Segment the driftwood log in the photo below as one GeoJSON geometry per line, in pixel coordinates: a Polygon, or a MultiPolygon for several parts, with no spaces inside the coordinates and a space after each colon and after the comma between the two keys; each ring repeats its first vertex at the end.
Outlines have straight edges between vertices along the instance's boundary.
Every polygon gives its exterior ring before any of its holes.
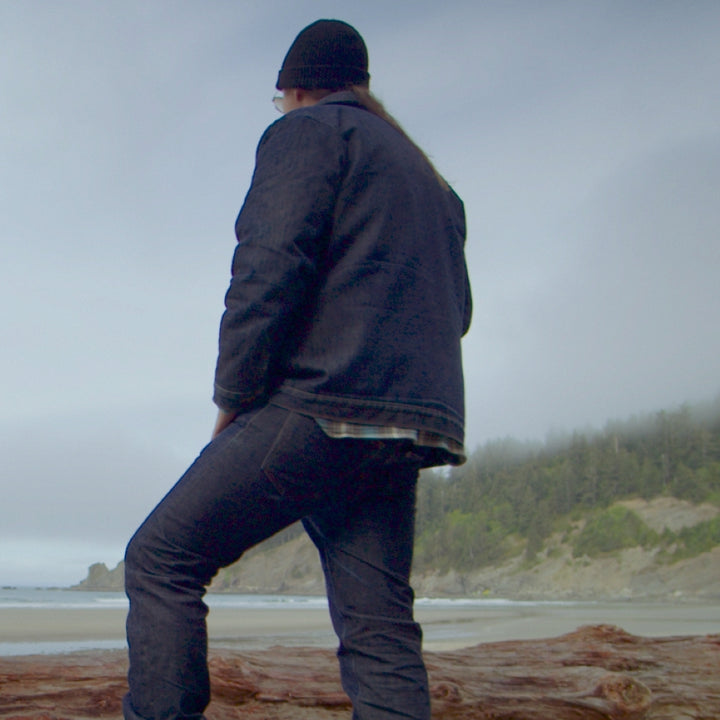
{"type": "MultiPolygon", "coordinates": [[[[720,635],[654,638],[635,637],[614,626],[586,626],[574,632],[548,640],[512,641],[484,644],[452,652],[427,653],[435,720],[718,720],[720,716],[720,635]]],[[[214,652],[210,659],[214,699],[206,715],[211,720],[239,720],[246,717],[261,720],[348,720],[351,707],[339,684],[336,660],[332,651],[310,648],[277,648],[243,653],[214,652]]],[[[0,658],[0,719],[7,720],[81,720],[92,718],[120,719],[120,700],[125,691],[126,660],[124,651],[72,653],[67,655],[0,658]]]]}

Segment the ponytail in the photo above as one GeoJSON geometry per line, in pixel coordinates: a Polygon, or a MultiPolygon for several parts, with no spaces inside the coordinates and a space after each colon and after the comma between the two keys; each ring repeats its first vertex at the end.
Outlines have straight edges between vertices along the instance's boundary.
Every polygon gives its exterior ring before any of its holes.
{"type": "Polygon", "coordinates": [[[374,96],[366,85],[356,85],[345,88],[354,94],[358,102],[364,109],[385,121],[390,125],[418,151],[426,161],[430,167],[439,183],[444,189],[449,190],[449,186],[443,177],[442,177],[426,154],[408,135],[398,122],[385,108],[381,101],[374,96]]]}
{"type": "Polygon", "coordinates": [[[433,163],[426,154],[409,136],[398,122],[385,108],[381,101],[372,94],[367,85],[358,84],[333,88],[303,89],[306,93],[317,101],[333,93],[344,91],[352,92],[356,100],[364,109],[388,123],[392,127],[408,142],[416,149],[425,160],[438,182],[444,190],[449,191],[449,185],[436,169],[433,163]]]}

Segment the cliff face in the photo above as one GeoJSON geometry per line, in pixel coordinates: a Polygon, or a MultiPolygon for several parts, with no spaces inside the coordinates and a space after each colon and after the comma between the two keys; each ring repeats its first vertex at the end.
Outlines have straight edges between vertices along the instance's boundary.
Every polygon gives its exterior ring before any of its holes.
{"type": "MultiPolygon", "coordinates": [[[[429,571],[412,575],[417,596],[484,596],[514,599],[647,599],[720,598],[720,546],[691,559],[668,564],[660,559],[659,548],[631,547],[599,558],[573,557],[572,549],[560,533],[550,537],[532,564],[527,563],[522,553],[502,564],[461,573],[429,571]]],[[[266,549],[259,548],[232,566],[219,573],[210,590],[223,592],[312,595],[324,593],[324,582],[316,550],[308,538],[303,534],[285,543],[266,549]]],[[[651,501],[633,500],[622,502],[660,534],[665,528],[676,531],[714,517],[719,509],[710,505],[695,506],[690,503],[672,498],[657,498],[651,501]]],[[[75,588],[86,590],[123,590],[123,563],[111,570],[99,562],[91,567],[87,578],[75,588]]]]}
{"type": "MultiPolygon", "coordinates": [[[[451,652],[426,654],[434,718],[440,720],[653,720],[707,720],[720,717],[720,636],[640,639],[612,626],[592,626],[550,640],[491,643],[451,652]]],[[[350,705],[340,686],[336,658],[330,650],[298,648],[286,653],[277,648],[264,651],[213,654],[210,663],[213,699],[207,714],[216,720],[233,720],[241,716],[271,720],[332,720],[349,717],[350,705]]],[[[126,657],[124,651],[12,658],[0,658],[0,720],[66,720],[92,717],[121,720],[121,698],[126,691],[126,657]]]]}

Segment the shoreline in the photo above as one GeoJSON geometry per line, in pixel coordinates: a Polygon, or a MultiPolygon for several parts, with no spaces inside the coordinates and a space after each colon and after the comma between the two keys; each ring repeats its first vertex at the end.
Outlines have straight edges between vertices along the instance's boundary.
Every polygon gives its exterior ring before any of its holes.
{"type": "MultiPolygon", "coordinates": [[[[635,636],[656,637],[720,634],[720,604],[702,603],[652,603],[619,601],[612,603],[534,603],[503,605],[494,603],[451,606],[418,603],[415,613],[424,630],[424,648],[428,651],[450,651],[485,643],[513,640],[535,640],[560,636],[587,625],[614,625],[635,636]]],[[[80,649],[124,649],[126,608],[0,608],[0,656],[12,656],[14,648],[27,655],[35,646],[40,653],[52,654],[80,649]]],[[[336,641],[326,608],[247,608],[213,607],[207,617],[210,649],[258,650],[276,646],[307,646],[335,649],[336,641]]]]}

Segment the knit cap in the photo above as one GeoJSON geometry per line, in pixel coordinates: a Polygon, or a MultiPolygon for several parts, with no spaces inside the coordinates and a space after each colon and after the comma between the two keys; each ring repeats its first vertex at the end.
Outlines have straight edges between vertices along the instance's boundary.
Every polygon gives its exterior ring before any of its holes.
{"type": "Polygon", "coordinates": [[[361,35],[350,25],[342,21],[321,19],[313,23],[301,31],[292,44],[283,62],[276,85],[277,89],[299,88],[308,90],[319,89],[338,89],[353,85],[362,85],[367,86],[369,82],[367,49],[361,35]]]}

